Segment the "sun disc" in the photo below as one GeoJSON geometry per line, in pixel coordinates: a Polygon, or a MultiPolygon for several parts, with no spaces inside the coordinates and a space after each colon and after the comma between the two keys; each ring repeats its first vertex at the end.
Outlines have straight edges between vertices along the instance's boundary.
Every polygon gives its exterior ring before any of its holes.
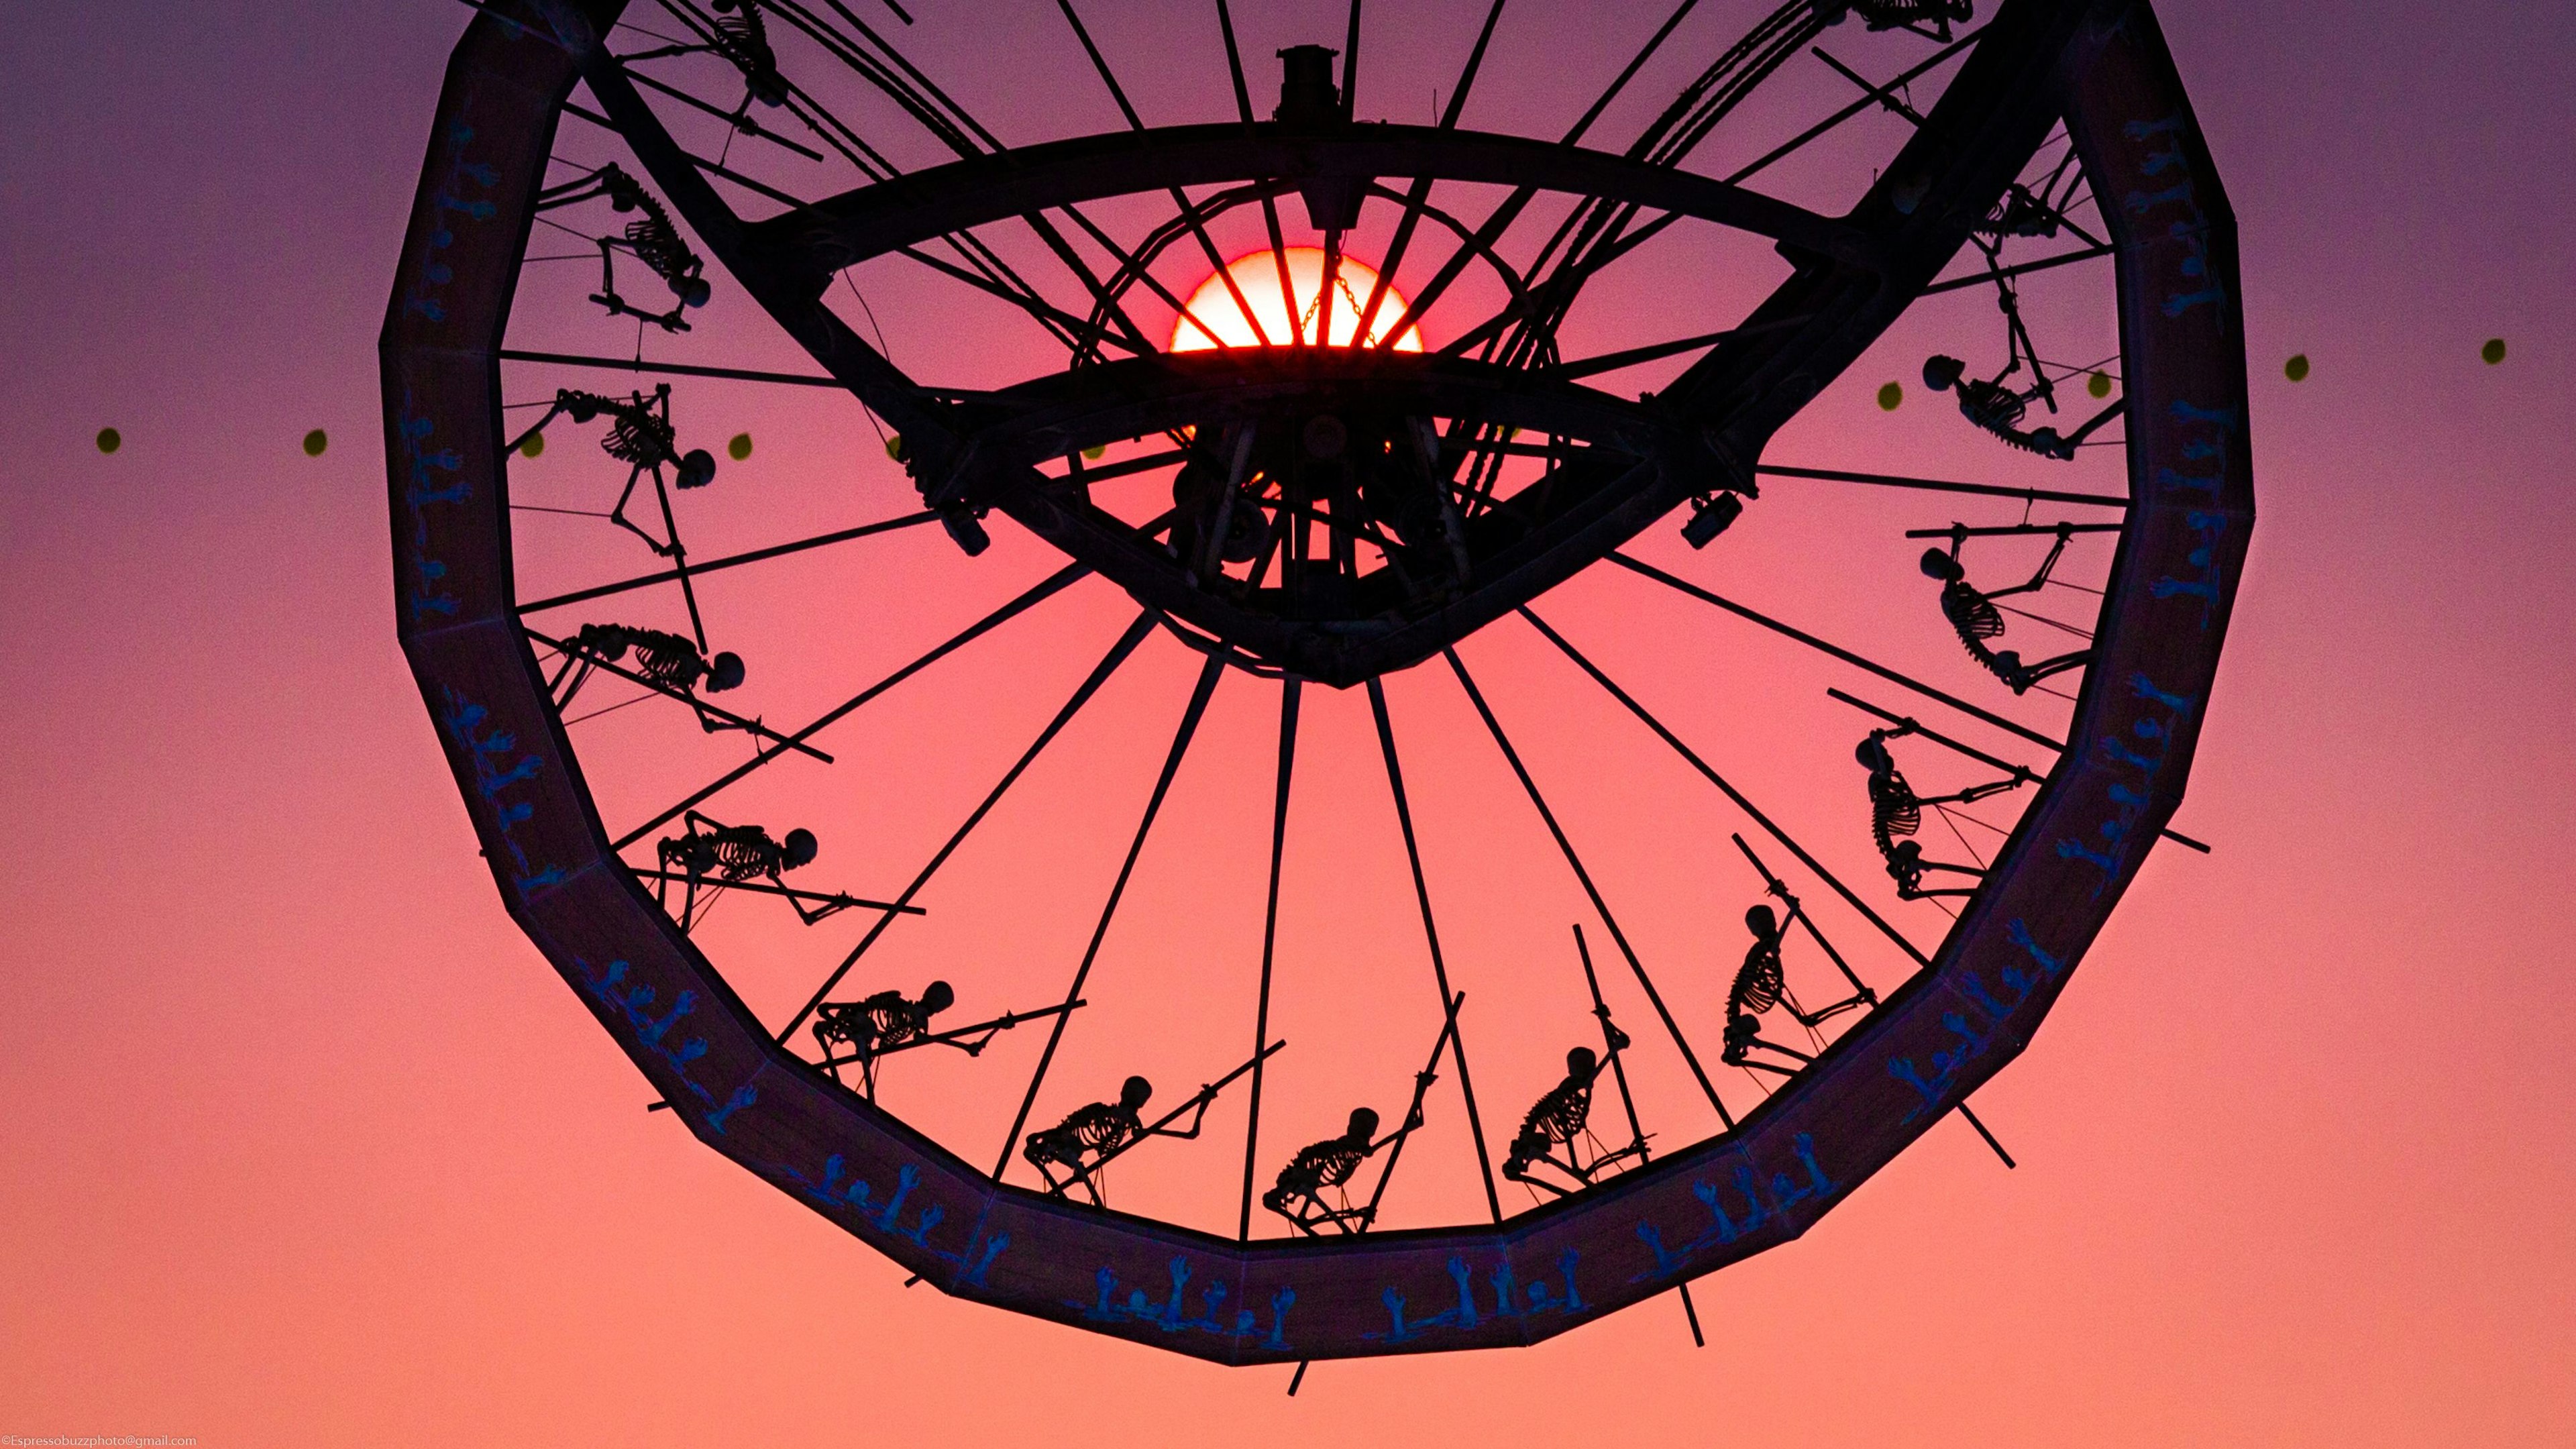
{"type": "MultiPolygon", "coordinates": [[[[1350,257],[1341,257],[1329,300],[1323,288],[1325,253],[1318,247],[1285,248],[1289,288],[1283,293],[1278,255],[1265,248],[1239,257],[1200,284],[1175,322],[1170,348],[1176,352],[1315,342],[1320,331],[1327,333],[1326,346],[1353,346],[1360,318],[1380,280],[1374,269],[1350,257]],[[1285,298],[1293,294],[1296,303],[1294,323],[1285,298]],[[1330,300],[1328,325],[1323,315],[1330,300]]],[[[1402,294],[1389,285],[1372,322],[1365,345],[1380,346],[1410,305],[1402,294]]],[[[1418,327],[1408,327],[1392,346],[1396,352],[1423,351],[1418,327]]]]}

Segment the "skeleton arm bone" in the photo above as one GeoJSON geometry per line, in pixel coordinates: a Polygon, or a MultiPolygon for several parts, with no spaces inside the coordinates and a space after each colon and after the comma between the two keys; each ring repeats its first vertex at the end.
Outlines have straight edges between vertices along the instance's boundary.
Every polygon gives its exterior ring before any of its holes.
{"type": "MultiPolygon", "coordinates": [[[[2071,529],[2068,525],[2060,524],[2054,545],[2030,580],[2022,584],[1989,591],[1983,596],[1989,600],[2035,591],[2045,586],[2071,538],[2071,529]]],[[[1954,534],[1954,558],[1959,538],[1954,534]]]]}
{"type": "Polygon", "coordinates": [[[1069,1012],[1088,1004],[1085,999],[1077,999],[1066,1005],[1046,1008],[1028,1013],[1005,1012],[1001,1017],[926,1036],[893,1049],[902,1050],[917,1046],[949,1046],[975,1056],[1001,1032],[1026,1022],[1069,1012]]]}
{"type": "Polygon", "coordinates": [[[1373,1157],[1376,1153],[1401,1141],[1423,1125],[1425,1120],[1418,1105],[1403,1125],[1366,1146],[1362,1152],[1362,1157],[1373,1157]]]}
{"type": "Polygon", "coordinates": [[[1607,1049],[1599,1065],[1599,1070],[1607,1070],[1614,1059],[1633,1044],[1627,1034],[1612,1023],[1610,1012],[1606,1006],[1595,1007],[1594,1015],[1602,1022],[1607,1049]]]}
{"type": "Polygon", "coordinates": [[[1840,1014],[1874,1003],[1874,998],[1862,995],[1853,996],[1811,1012],[1804,1011],[1784,995],[1784,1003],[1802,1025],[1812,1028],[1840,1014]]]}
{"type": "Polygon", "coordinates": [[[1935,806],[1956,803],[1972,803],[1993,795],[2016,789],[2035,778],[2030,771],[2025,769],[2008,778],[1972,786],[1951,794],[1928,797],[1916,796],[1916,804],[1923,806],[1935,806]]]}
{"type": "Polygon", "coordinates": [[[2065,438],[2064,441],[2069,448],[2080,445],[2096,431],[2114,419],[2124,414],[2127,400],[2123,398],[2112,403],[2065,438]]]}
{"type": "Polygon", "coordinates": [[[1193,1100],[1189,1109],[1192,1113],[1190,1125],[1186,1130],[1168,1126],[1169,1120],[1138,1132],[1134,1140],[1157,1136],[1181,1139],[1194,1139],[1200,1134],[1205,1112],[1215,1099],[1216,1091],[1215,1086],[1203,1086],[1200,1092],[1193,1100]]]}

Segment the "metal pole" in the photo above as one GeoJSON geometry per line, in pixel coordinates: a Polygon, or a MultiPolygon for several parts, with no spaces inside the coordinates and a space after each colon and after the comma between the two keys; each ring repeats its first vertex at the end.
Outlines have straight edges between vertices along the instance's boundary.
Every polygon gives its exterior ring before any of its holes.
{"type": "MultiPolygon", "coordinates": [[[[909,904],[1045,748],[1154,629],[1157,615],[1141,613],[1033,742],[899,896],[898,904],[909,904]]],[[[782,1044],[820,1005],[894,920],[891,914],[881,918],[830,974],[805,1005],[777,1035],[782,1044]]]]}
{"type": "MultiPolygon", "coordinates": [[[[1581,926],[1576,922],[1573,932],[1595,1013],[1603,1028],[1605,1049],[1632,1133],[1632,1140],[1638,1144],[1640,1165],[1652,1159],[1646,1141],[1612,1031],[1611,1016],[1601,992],[1581,926]]],[[[1685,1282],[1676,1286],[1695,1345],[1705,1348],[1705,1341],[1685,1282]]]]}
{"type": "Polygon", "coordinates": [[[1264,1074],[1261,1063],[1267,1054],[1267,1019],[1270,1003],[1286,825],[1291,794],[1302,681],[1292,675],[1283,681],[1271,856],[1268,882],[1248,1121],[1238,1238],[1248,1242],[1257,1160],[1257,1145],[1264,1074]]]}
{"type": "MultiPolygon", "coordinates": [[[[1153,824],[1163,804],[1224,667],[1221,659],[1209,658],[1201,672],[1140,822],[1064,1000],[1069,1003],[1079,998],[1153,824]]],[[[997,1181],[1009,1164],[1011,1147],[1017,1142],[1071,1016],[1068,1012],[1058,1015],[992,1174],[997,1181]]]]}
{"type": "MultiPolygon", "coordinates": [[[[1437,931],[1382,684],[1374,675],[1366,685],[1422,918],[1436,986],[1443,1001],[1463,1000],[1463,992],[1452,994],[1437,931]]],[[[1503,1219],[1491,1163],[1465,1055],[1462,1030],[1452,1034],[1451,1049],[1459,1073],[1461,1089],[1492,1218],[1497,1224],[1503,1219]]]]}
{"type": "Polygon", "coordinates": [[[1680,1053],[1725,1126],[1731,1131],[1735,1123],[1711,1082],[1571,844],[1453,647],[1442,652],[1526,791],[1594,907],[1643,988],[1680,1053]]]}

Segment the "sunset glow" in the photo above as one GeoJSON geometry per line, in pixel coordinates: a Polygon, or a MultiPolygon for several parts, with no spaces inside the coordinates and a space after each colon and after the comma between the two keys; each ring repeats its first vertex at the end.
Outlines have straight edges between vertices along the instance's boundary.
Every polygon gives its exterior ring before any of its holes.
{"type": "MultiPolygon", "coordinates": [[[[1277,258],[1266,248],[1234,259],[1226,269],[1252,311],[1249,317],[1227,287],[1225,274],[1212,274],[1190,295],[1186,314],[1177,319],[1169,348],[1178,352],[1316,341],[1326,254],[1320,248],[1298,247],[1285,249],[1289,281],[1297,303],[1294,327],[1282,296],[1277,258]]],[[[1331,300],[1328,345],[1350,347],[1378,275],[1371,267],[1346,256],[1340,259],[1331,300]]],[[[1406,311],[1408,300],[1390,285],[1379,308],[1366,343],[1378,346],[1406,311]]],[[[1419,327],[1410,327],[1394,342],[1395,351],[1422,352],[1419,327]]]]}

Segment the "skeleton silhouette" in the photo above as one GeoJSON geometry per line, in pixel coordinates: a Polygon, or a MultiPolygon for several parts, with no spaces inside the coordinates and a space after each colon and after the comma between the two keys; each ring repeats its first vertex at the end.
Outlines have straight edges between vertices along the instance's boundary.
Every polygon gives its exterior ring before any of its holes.
{"type": "Polygon", "coordinates": [[[777,68],[776,56],[765,31],[765,23],[753,0],[713,0],[715,42],[709,47],[743,72],[747,89],[746,105],[753,98],[770,107],[781,106],[789,97],[790,89],[777,68]]]}
{"type": "Polygon", "coordinates": [[[1922,884],[1927,873],[1948,873],[1982,880],[1985,871],[1976,867],[1933,861],[1925,858],[1919,841],[1898,841],[1886,854],[1887,869],[1901,899],[1912,900],[1940,897],[1966,897],[1975,894],[1975,886],[1931,888],[1922,884]]]}
{"type": "Polygon", "coordinates": [[[1871,32],[1902,28],[1942,41],[1950,40],[1953,22],[1965,22],[1973,17],[1973,0],[1849,0],[1845,5],[1823,0],[1814,7],[1826,24],[1838,23],[1846,13],[1859,16],[1871,32]]]}
{"type": "Polygon", "coordinates": [[[633,316],[675,333],[691,330],[683,312],[707,304],[712,286],[704,277],[704,260],[685,243],[664,206],[615,163],[610,163],[582,178],[545,190],[539,198],[540,212],[604,196],[618,214],[639,213],[618,235],[597,238],[602,264],[601,290],[590,298],[614,316],[633,316]],[[631,304],[616,287],[614,256],[622,251],[636,258],[667,285],[676,301],[667,311],[657,312],[631,304]]]}
{"type": "Polygon", "coordinates": [[[2074,224],[2066,213],[2084,179],[2073,147],[2068,146],[2048,175],[2033,186],[2017,180],[2009,184],[2003,196],[1988,217],[1973,229],[1982,250],[1988,250],[1991,269],[2000,271],[1999,260],[1992,245],[2007,237],[2038,238],[2055,237],[2062,230],[2074,230],[2088,241],[2093,239],[2074,224]]]}
{"type": "Polygon", "coordinates": [[[622,398],[562,388],[545,414],[508,445],[505,452],[516,453],[558,416],[568,416],[577,424],[586,424],[604,416],[612,420],[600,448],[612,458],[630,465],[628,477],[608,520],[643,540],[658,556],[672,558],[699,648],[705,649],[705,634],[669,496],[670,487],[688,490],[708,486],[717,472],[713,454],[702,448],[679,452],[670,415],[670,387],[663,383],[649,396],[639,391],[622,398]],[[626,509],[643,477],[651,476],[664,532],[658,537],[626,516],[626,509]],[[666,480],[664,467],[674,470],[666,480]]]}
{"type": "MultiPolygon", "coordinates": [[[[1596,1141],[1588,1152],[1583,1144],[1590,1140],[1589,1119],[1595,1089],[1608,1061],[1588,1047],[1578,1046],[1567,1052],[1565,1079],[1533,1103],[1512,1143],[1501,1174],[1506,1178],[1565,1196],[1572,1190],[1531,1174],[1533,1166],[1544,1164],[1588,1187],[1606,1169],[1631,1158],[1642,1158],[1647,1148],[1643,1138],[1614,1151],[1600,1152],[1596,1141]]],[[[1612,1057],[1632,1043],[1614,1026],[1608,1028],[1612,1057]]]]}
{"type": "MultiPolygon", "coordinates": [[[[894,989],[880,991],[855,1002],[827,1003],[818,1008],[812,1031],[828,1062],[835,1043],[848,1047],[860,1066],[873,1096],[873,1072],[876,1059],[888,1051],[929,1037],[931,1017],[954,1004],[954,991],[946,981],[933,980],[915,1000],[894,989]]],[[[831,1067],[837,1080],[838,1065],[831,1067]]]]}
{"type": "Polygon", "coordinates": [[[2052,234],[2064,219],[2056,205],[2016,183],[1996,211],[1969,239],[1983,254],[2006,325],[2008,364],[1991,379],[1969,378],[1967,364],[1960,358],[1936,353],[1925,361],[1921,377],[1929,390],[1955,392],[1961,413],[1970,423],[2015,448],[2059,461],[2071,461],[2088,438],[2125,410],[2125,399],[2115,401],[2071,433],[2062,434],[2053,424],[2025,430],[2022,425],[2033,402],[2042,405],[2053,415],[2057,410],[2056,393],[2019,310],[2016,284],[2000,263],[2004,236],[2052,234]],[[2029,385],[2017,389],[2007,384],[2028,369],[2029,385]]]}
{"type": "Polygon", "coordinates": [[[1275,1184],[1261,1199],[1265,1208],[1284,1217],[1310,1236],[1327,1227],[1346,1232],[1365,1230],[1375,1216],[1373,1206],[1352,1207],[1344,1196],[1338,1205],[1325,1202],[1322,1195],[1330,1190],[1340,1196],[1363,1162],[1419,1127],[1423,1121],[1417,1110],[1399,1130],[1382,1139],[1374,1138],[1380,1119],[1374,1110],[1364,1107],[1351,1111],[1344,1135],[1320,1141],[1299,1150],[1278,1175],[1275,1184]]]}
{"type": "Polygon", "coordinates": [[[934,1030],[931,1018],[952,1008],[956,994],[946,981],[931,981],[916,1000],[895,989],[881,990],[855,1001],[822,1003],[817,1009],[812,1030],[825,1067],[840,1081],[843,1066],[855,1063],[860,1067],[865,1094],[872,1102],[883,1061],[896,1054],[932,1046],[948,1047],[975,1058],[997,1035],[1027,1022],[1065,1013],[1086,1003],[1080,1001],[1032,1013],[1006,1012],[996,1018],[934,1030]],[[835,1047],[846,1049],[847,1055],[836,1054],[835,1047]]]}
{"type": "Polygon", "coordinates": [[[1869,771],[1867,783],[1873,841],[1898,878],[1900,896],[1910,899],[1922,896],[1921,876],[1924,871],[1965,869],[1921,860],[1919,846],[1908,839],[1920,828],[1923,807],[1972,802],[2019,787],[2028,777],[2026,772],[1935,797],[1919,797],[1898,768],[1887,742],[1915,732],[1919,727],[1910,721],[1896,728],[1874,730],[1855,748],[1856,759],[1869,771]],[[1892,869],[1901,855],[1908,863],[1909,877],[1892,869]]]}
{"type": "Polygon", "coordinates": [[[583,625],[571,642],[579,649],[609,663],[621,660],[631,651],[635,654],[638,674],[680,692],[694,691],[702,683],[708,693],[725,692],[742,684],[746,672],[738,655],[723,651],[708,659],[687,638],[666,632],[610,623],[583,625]]]}
{"type": "Polygon", "coordinates": [[[697,42],[671,44],[619,56],[620,61],[631,66],[637,61],[675,55],[699,53],[712,54],[731,64],[742,74],[747,90],[743,101],[729,117],[736,129],[746,134],[757,134],[759,127],[748,120],[749,105],[755,100],[770,108],[784,105],[794,92],[778,68],[776,56],[756,0],[713,0],[714,18],[697,42]]]}
{"type": "Polygon", "coordinates": [[[1106,1205],[1097,1174],[1107,1158],[1149,1135],[1189,1139],[1198,1136],[1210,1095],[1203,1093],[1197,1103],[1197,1112],[1187,1129],[1144,1127],[1139,1114],[1154,1090],[1147,1078],[1133,1075],[1124,1081],[1118,1103],[1095,1102],[1076,1109],[1053,1127],[1028,1134],[1023,1144],[1023,1157],[1040,1173],[1051,1196],[1066,1197],[1078,1184],[1096,1207],[1106,1205]]]}
{"type": "Polygon", "coordinates": [[[745,727],[737,719],[699,705],[696,692],[719,693],[740,687],[746,672],[739,655],[723,651],[709,658],[688,638],[662,631],[611,623],[586,624],[564,644],[565,664],[549,682],[559,712],[566,708],[601,664],[614,664],[633,654],[635,675],[691,703],[704,730],[711,732],[745,727]]]}
{"type": "Polygon", "coordinates": [[[808,925],[821,919],[847,903],[830,900],[809,912],[800,892],[790,892],[781,878],[784,872],[808,865],[818,854],[818,842],[811,830],[791,829],[783,839],[774,839],[759,825],[726,826],[693,810],[687,812],[685,834],[660,838],[656,852],[664,878],[657,880],[657,902],[664,901],[671,875],[681,877],[686,886],[681,922],[684,931],[692,924],[701,887],[741,883],[763,878],[779,890],[808,925]]]}
{"type": "Polygon", "coordinates": [[[683,557],[665,485],[688,491],[710,485],[717,471],[713,455],[703,448],[680,452],[669,416],[670,387],[664,383],[649,396],[640,392],[621,398],[569,389],[559,390],[553,407],[528,434],[533,434],[558,415],[568,416],[577,424],[586,424],[605,416],[611,423],[601,442],[602,451],[631,468],[609,520],[644,540],[659,557],[683,557]],[[625,510],[641,480],[651,476],[663,516],[664,536],[657,537],[625,516],[625,510]],[[673,470],[666,481],[663,468],[673,470]]]}
{"type": "Polygon", "coordinates": [[[1959,556],[1967,537],[1964,527],[1954,528],[1949,549],[1928,548],[1919,560],[1923,574],[1941,582],[1940,609],[1972,657],[2021,695],[2045,678],[2086,663],[2090,650],[2076,651],[2027,665],[2016,650],[1994,651],[1987,641],[2000,637],[2007,627],[1993,600],[2038,590],[2046,585],[2072,534],[2067,526],[2059,525],[2054,546],[2028,582],[1988,592],[1969,584],[1959,556]]]}
{"type": "Polygon", "coordinates": [[[1923,381],[1933,391],[1955,391],[1962,414],[1969,422],[2016,448],[2061,461],[2071,460],[2084,436],[2064,437],[2051,425],[2025,431],[2020,426],[2032,401],[2048,400],[2053,408],[2053,386],[2040,378],[2029,388],[2017,391],[2003,384],[2019,366],[2019,361],[1994,379],[1967,378],[1965,361],[1955,357],[1934,354],[1923,366],[1923,381]]]}
{"type": "Polygon", "coordinates": [[[1728,1064],[1784,1075],[1794,1075],[1798,1067],[1782,1066],[1778,1061],[1754,1055],[1757,1050],[1788,1058],[1802,1066],[1814,1058],[1761,1037],[1761,1016],[1783,1006],[1803,1026],[1813,1028],[1837,1015],[1871,1003],[1873,998],[1865,991],[1810,1013],[1799,1007],[1788,988],[1782,951],[1786,929],[1768,905],[1755,905],[1746,912],[1745,921],[1754,938],[1731,985],[1727,1000],[1727,1019],[1722,1057],[1728,1064]]]}

